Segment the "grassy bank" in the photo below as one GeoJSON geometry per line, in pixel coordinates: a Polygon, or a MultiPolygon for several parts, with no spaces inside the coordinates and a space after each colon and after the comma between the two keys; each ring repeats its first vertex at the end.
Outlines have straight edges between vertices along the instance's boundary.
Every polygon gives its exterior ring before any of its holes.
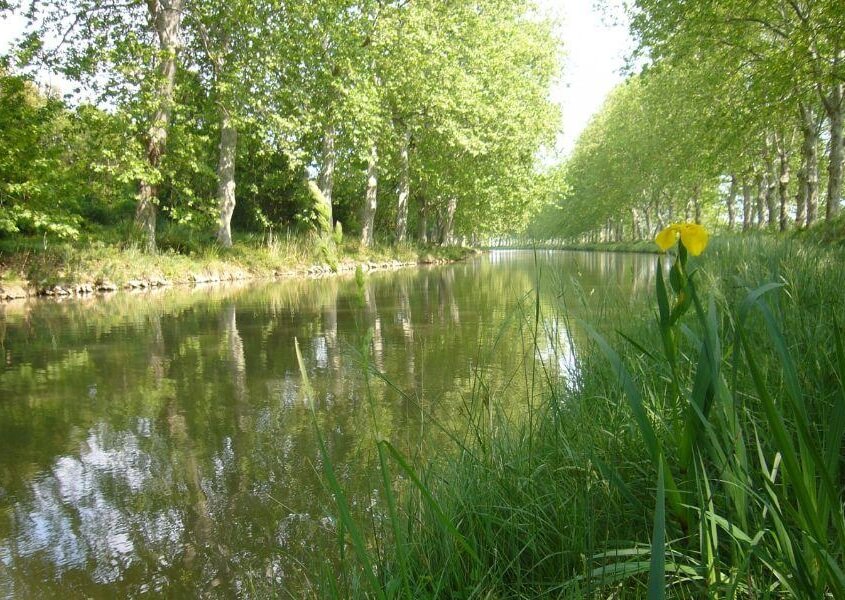
{"type": "MultiPolygon", "coordinates": [[[[831,248],[845,248],[845,214],[830,220],[817,221],[812,227],[800,229],[793,229],[786,232],[777,232],[772,230],[764,231],[753,229],[744,233],[724,229],[713,232],[713,237],[717,244],[719,239],[735,240],[740,236],[747,238],[754,238],[759,236],[770,237],[778,237],[785,240],[792,240],[810,244],[815,244],[831,248]]],[[[650,239],[643,240],[629,240],[614,242],[577,242],[555,243],[538,241],[535,246],[529,245],[496,247],[499,249],[536,249],[634,253],[655,254],[659,253],[659,247],[650,239]]]]}
{"type": "MultiPolygon", "coordinates": [[[[721,238],[664,283],[624,322],[609,322],[602,316],[568,326],[588,331],[577,350],[577,375],[566,380],[546,374],[552,371],[526,364],[527,399],[485,397],[483,380],[473,386],[480,392],[466,404],[477,407],[478,416],[439,461],[413,466],[384,440],[377,443],[382,471],[400,474],[402,483],[383,486],[386,507],[380,519],[362,526],[345,517],[341,489],[329,481],[340,501],[341,529],[349,543],[341,595],[382,597],[503,598],[568,597],[663,598],[734,598],[845,597],[845,517],[843,513],[843,436],[845,429],[845,340],[838,324],[845,322],[845,252],[791,239],[759,236],[748,238],[721,238]],[[529,404],[528,417],[509,421],[504,407],[517,401],[529,404]],[[376,531],[375,541],[366,543],[364,531],[376,531]]],[[[529,304],[522,315],[539,348],[545,317],[529,304]]],[[[568,302],[578,302],[578,292],[563,285],[558,313],[565,319],[568,302]]]]}
{"type": "Polygon", "coordinates": [[[461,247],[424,247],[411,244],[398,245],[379,244],[363,249],[356,240],[348,239],[340,243],[330,260],[313,237],[288,235],[267,236],[249,235],[239,236],[233,248],[224,248],[209,240],[197,240],[180,232],[172,233],[165,230],[161,236],[159,252],[153,255],[142,251],[139,244],[125,241],[122,232],[106,231],[96,237],[88,237],[75,242],[47,243],[37,238],[0,240],[0,287],[18,286],[32,292],[52,291],[57,287],[71,291],[88,284],[95,288],[102,282],[121,288],[140,284],[153,285],[290,276],[354,269],[359,264],[375,268],[399,264],[446,262],[463,259],[474,251],[461,247]]]}

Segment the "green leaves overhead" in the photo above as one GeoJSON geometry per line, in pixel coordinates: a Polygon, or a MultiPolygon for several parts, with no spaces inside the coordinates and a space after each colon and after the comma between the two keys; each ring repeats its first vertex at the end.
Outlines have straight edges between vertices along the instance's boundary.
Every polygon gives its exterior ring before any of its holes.
{"type": "Polygon", "coordinates": [[[102,126],[124,125],[122,147],[137,154],[116,176],[122,182],[143,181],[156,195],[154,203],[167,218],[211,229],[223,189],[231,211],[233,183],[223,165],[236,165],[237,207],[232,223],[239,227],[287,225],[306,202],[307,192],[298,182],[330,170],[336,191],[327,193],[333,217],[354,231],[365,196],[365,167],[373,151],[379,156],[377,230],[390,231],[399,176],[407,172],[410,237],[426,233],[440,241],[463,235],[519,229],[539,201],[535,158],[543,145],[552,142],[559,126],[558,108],[548,99],[549,86],[559,70],[559,45],[549,24],[526,0],[383,2],[379,0],[323,0],[319,2],[268,0],[200,0],[185,2],[179,14],[175,77],[170,80],[160,24],[152,15],[171,6],[162,0],[116,3],[99,0],[27,0],[17,8],[30,22],[14,54],[15,70],[32,74],[56,70],[80,89],[65,109],[72,115],[81,93],[102,109],[102,126]],[[223,157],[221,129],[234,129],[223,157]],[[152,130],[167,141],[149,150],[152,130]],[[401,149],[407,145],[407,168],[402,168],[401,149]],[[157,130],[154,115],[168,114],[157,130]]]}

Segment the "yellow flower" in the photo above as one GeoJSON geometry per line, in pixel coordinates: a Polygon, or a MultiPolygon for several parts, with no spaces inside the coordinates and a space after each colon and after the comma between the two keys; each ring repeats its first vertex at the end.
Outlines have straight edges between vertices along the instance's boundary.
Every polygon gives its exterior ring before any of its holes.
{"type": "Polygon", "coordinates": [[[661,250],[666,251],[676,243],[679,238],[690,254],[694,256],[700,255],[706,247],[709,239],[709,235],[706,229],[701,225],[694,223],[671,224],[656,235],[655,242],[661,250]]]}

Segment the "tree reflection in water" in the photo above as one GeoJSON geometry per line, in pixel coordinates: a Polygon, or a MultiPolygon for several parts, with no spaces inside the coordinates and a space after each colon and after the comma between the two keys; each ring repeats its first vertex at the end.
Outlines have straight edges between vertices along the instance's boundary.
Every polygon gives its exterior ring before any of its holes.
{"type": "Polygon", "coordinates": [[[102,300],[8,305],[0,308],[3,355],[0,379],[0,596],[50,597],[58,595],[131,596],[146,593],[222,596],[291,592],[297,597],[314,586],[314,575],[338,560],[333,505],[321,482],[321,466],[311,416],[301,399],[293,339],[299,338],[318,400],[317,417],[333,462],[359,518],[380,519],[373,451],[373,429],[421,460],[448,446],[445,433],[431,422],[459,432],[468,420],[466,399],[482,377],[491,393],[519,398],[512,411],[525,410],[523,396],[512,392],[522,379],[512,376],[537,357],[558,376],[571,377],[577,365],[578,331],[566,329],[572,313],[586,310],[577,297],[604,304],[604,312],[623,308],[637,289],[648,289],[655,270],[653,257],[541,252],[543,327],[535,348],[524,340],[532,321],[535,260],[531,252],[498,252],[463,264],[369,275],[361,299],[353,277],[118,295],[102,300]],[[369,329],[372,365],[392,382],[371,378],[372,403],[364,391],[360,350],[369,329]]]}

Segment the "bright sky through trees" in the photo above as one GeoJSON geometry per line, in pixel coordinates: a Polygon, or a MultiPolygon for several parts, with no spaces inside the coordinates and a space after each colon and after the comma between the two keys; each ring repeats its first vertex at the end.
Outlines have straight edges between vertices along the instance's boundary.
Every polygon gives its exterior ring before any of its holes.
{"type": "Polygon", "coordinates": [[[613,23],[606,19],[590,0],[540,0],[541,6],[560,21],[559,34],[563,39],[566,54],[562,78],[552,91],[553,99],[563,108],[563,129],[558,141],[558,150],[563,157],[571,153],[577,139],[589,120],[600,108],[606,96],[624,77],[620,74],[627,52],[633,48],[622,10],[615,10],[613,17],[619,23],[613,23]]]}
{"type": "MultiPolygon", "coordinates": [[[[571,152],[576,140],[592,115],[598,111],[607,95],[623,78],[620,72],[627,52],[633,47],[628,31],[627,22],[612,23],[588,0],[539,0],[540,7],[561,22],[558,31],[564,42],[566,54],[564,70],[560,80],[552,90],[552,97],[563,109],[563,128],[557,144],[557,151],[562,158],[571,152]]],[[[24,27],[24,19],[17,13],[0,20],[0,53],[6,52],[24,27]]],[[[62,80],[54,75],[47,81],[52,85],[62,85],[62,80]]],[[[625,19],[621,11],[615,11],[614,19],[625,19]]]]}

